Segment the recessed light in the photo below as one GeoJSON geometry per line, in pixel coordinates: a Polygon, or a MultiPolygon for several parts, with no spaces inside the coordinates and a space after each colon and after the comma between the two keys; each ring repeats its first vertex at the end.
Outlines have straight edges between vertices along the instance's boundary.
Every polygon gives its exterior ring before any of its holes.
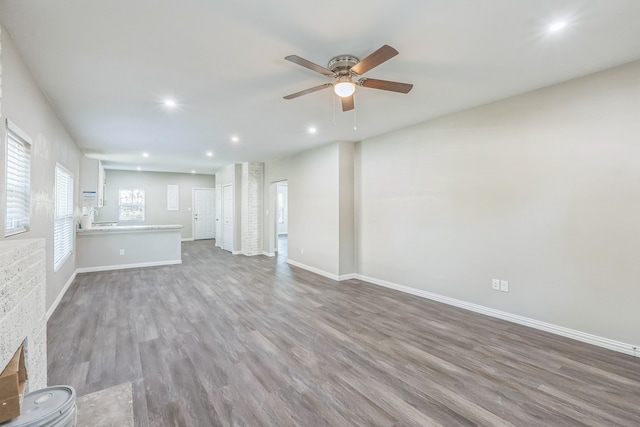
{"type": "Polygon", "coordinates": [[[191,173],[194,174],[197,172],[194,170],[192,170],[191,173]]]}
{"type": "Polygon", "coordinates": [[[554,33],[558,32],[562,30],[567,27],[567,22],[565,21],[557,21],[553,23],[546,29],[550,33],[554,33]]]}
{"type": "Polygon", "coordinates": [[[137,171],[141,171],[141,167],[137,167],[137,169],[136,167],[137,171]]]}
{"type": "Polygon", "coordinates": [[[315,134],[317,132],[317,128],[316,128],[312,126],[308,128],[308,132],[311,134],[315,134]]]}
{"type": "Polygon", "coordinates": [[[206,155],[209,157],[211,157],[215,154],[213,152],[209,151],[207,153],[206,151],[206,155]]]}
{"type": "Polygon", "coordinates": [[[175,108],[177,105],[176,101],[174,99],[168,98],[163,101],[163,103],[164,105],[169,108],[175,108]]]}
{"type": "Polygon", "coordinates": [[[149,157],[149,153],[145,152],[144,153],[143,151],[142,156],[146,158],[149,157]]]}
{"type": "Polygon", "coordinates": [[[238,137],[234,135],[234,136],[231,137],[231,141],[234,142],[239,142],[239,138],[238,137]]]}

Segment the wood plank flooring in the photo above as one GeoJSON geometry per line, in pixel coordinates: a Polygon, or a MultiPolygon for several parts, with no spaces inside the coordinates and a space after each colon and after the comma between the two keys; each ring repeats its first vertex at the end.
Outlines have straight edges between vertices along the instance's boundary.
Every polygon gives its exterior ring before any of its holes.
{"type": "Polygon", "coordinates": [[[135,426],[640,426],[640,359],[354,280],[338,283],[291,266],[276,258],[235,256],[214,247],[212,240],[183,243],[183,265],[79,274],[48,323],[49,384],[72,384],[80,396],[120,384],[132,382],[135,426]]]}

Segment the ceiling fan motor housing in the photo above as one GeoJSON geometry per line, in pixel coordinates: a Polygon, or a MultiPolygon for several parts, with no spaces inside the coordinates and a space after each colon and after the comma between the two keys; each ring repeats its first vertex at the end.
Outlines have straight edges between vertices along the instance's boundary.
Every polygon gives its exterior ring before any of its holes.
{"type": "Polygon", "coordinates": [[[356,57],[348,55],[340,55],[331,59],[328,63],[328,68],[338,75],[350,75],[350,69],[357,64],[360,60],[356,57]]]}

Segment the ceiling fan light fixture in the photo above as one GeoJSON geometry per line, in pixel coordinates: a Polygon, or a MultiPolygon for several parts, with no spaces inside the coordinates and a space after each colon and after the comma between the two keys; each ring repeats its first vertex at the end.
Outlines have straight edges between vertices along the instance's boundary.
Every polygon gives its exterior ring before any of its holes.
{"type": "Polygon", "coordinates": [[[355,84],[350,81],[340,81],[334,85],[334,90],[335,94],[341,97],[345,98],[351,96],[355,91],[355,84]]]}

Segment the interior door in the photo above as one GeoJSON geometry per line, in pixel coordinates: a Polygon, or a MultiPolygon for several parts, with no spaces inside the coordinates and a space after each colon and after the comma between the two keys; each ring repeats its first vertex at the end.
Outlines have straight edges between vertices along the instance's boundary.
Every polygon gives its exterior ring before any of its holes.
{"type": "Polygon", "coordinates": [[[233,252],[233,189],[232,185],[226,185],[222,187],[223,193],[222,201],[223,231],[223,249],[233,252]]]}
{"type": "Polygon", "coordinates": [[[216,198],[215,207],[215,224],[216,246],[222,248],[223,244],[223,240],[222,238],[223,234],[222,227],[222,186],[217,184],[215,194],[216,198]]]}
{"type": "Polygon", "coordinates": [[[194,240],[207,239],[211,239],[215,238],[215,189],[211,188],[195,188],[193,195],[194,230],[194,240]]]}

